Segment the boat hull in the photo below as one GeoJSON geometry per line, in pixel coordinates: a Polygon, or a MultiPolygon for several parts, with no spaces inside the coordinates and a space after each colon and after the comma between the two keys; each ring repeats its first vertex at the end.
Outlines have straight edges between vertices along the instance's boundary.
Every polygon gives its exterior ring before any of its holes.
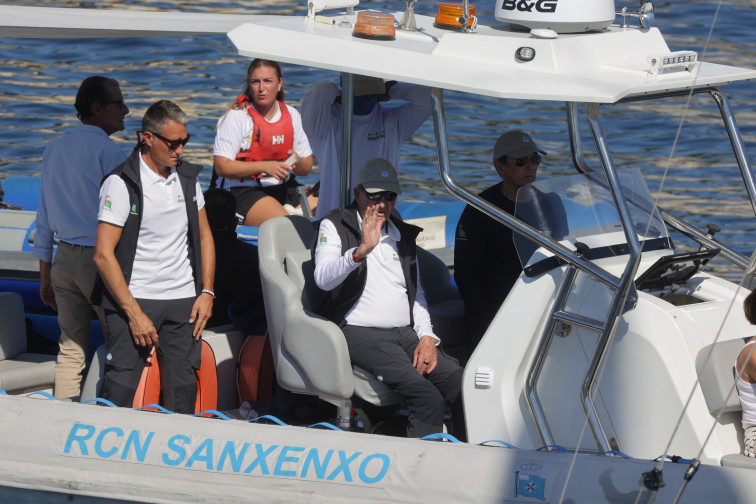
{"type": "MultiPolygon", "coordinates": [[[[399,438],[299,427],[255,424],[239,421],[154,413],[16,396],[0,396],[0,434],[5,441],[0,457],[0,500],[48,492],[49,502],[82,496],[160,503],[183,502],[390,502],[632,502],[641,488],[642,473],[653,469],[654,462],[596,456],[549,452],[399,438]]],[[[739,469],[702,466],[686,492],[686,502],[750,502],[756,483],[739,469]]],[[[667,485],[659,490],[659,502],[671,502],[681,482],[685,464],[667,464],[663,472],[667,485]]]]}

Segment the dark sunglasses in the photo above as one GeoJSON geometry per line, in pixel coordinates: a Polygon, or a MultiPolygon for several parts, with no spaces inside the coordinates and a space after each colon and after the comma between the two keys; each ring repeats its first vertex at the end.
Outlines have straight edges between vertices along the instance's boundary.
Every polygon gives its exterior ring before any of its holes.
{"type": "Polygon", "coordinates": [[[539,153],[535,153],[531,155],[519,158],[511,158],[517,167],[522,167],[526,165],[529,159],[536,167],[541,163],[542,159],[541,155],[539,153]]]}
{"type": "Polygon", "coordinates": [[[152,131],[148,131],[153,135],[163,141],[170,150],[175,150],[179,148],[179,146],[185,146],[189,142],[191,135],[187,133],[187,137],[183,139],[171,140],[166,138],[159,134],[152,131]]]}
{"type": "Polygon", "coordinates": [[[115,100],[111,100],[100,102],[103,104],[116,104],[119,108],[123,108],[125,105],[124,99],[122,97],[121,99],[115,100]]]}
{"type": "Polygon", "coordinates": [[[396,192],[388,191],[383,191],[372,193],[367,192],[363,186],[360,186],[361,190],[365,193],[366,197],[371,201],[379,201],[380,199],[385,197],[386,201],[389,202],[394,201],[397,197],[398,194],[396,192]]]}

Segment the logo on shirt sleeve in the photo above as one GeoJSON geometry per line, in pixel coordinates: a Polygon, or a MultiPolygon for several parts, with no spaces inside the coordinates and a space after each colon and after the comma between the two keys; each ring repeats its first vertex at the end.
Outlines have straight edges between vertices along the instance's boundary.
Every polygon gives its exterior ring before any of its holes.
{"type": "Polygon", "coordinates": [[[327,235],[326,237],[325,233],[322,233],[320,237],[320,243],[327,243],[327,235]]]}
{"type": "Polygon", "coordinates": [[[110,210],[112,209],[112,204],[109,195],[106,195],[105,200],[103,206],[103,208],[110,210]]]}

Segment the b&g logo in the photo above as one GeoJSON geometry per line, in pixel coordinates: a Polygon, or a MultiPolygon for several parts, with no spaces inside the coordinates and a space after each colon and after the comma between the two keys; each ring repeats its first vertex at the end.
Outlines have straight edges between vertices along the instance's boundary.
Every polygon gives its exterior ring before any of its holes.
{"type": "Polygon", "coordinates": [[[547,13],[555,13],[558,1],[559,0],[537,0],[533,1],[523,0],[503,0],[502,5],[502,9],[512,11],[516,10],[522,12],[531,12],[535,9],[536,12],[547,13]]]}

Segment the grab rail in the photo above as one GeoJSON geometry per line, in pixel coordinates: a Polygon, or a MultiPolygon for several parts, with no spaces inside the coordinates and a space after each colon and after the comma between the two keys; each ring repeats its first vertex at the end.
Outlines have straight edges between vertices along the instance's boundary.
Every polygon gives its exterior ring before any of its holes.
{"type": "Polygon", "coordinates": [[[556,294],[549,323],[545,327],[539,340],[538,346],[526,380],[526,396],[543,444],[549,446],[555,444],[536,390],[537,381],[547,353],[550,347],[556,327],[557,321],[554,315],[563,310],[568,295],[577,275],[577,269],[573,265],[569,266],[556,294]]]}
{"type": "Polygon", "coordinates": [[[631,291],[634,291],[634,277],[641,260],[641,249],[625,199],[622,194],[619,180],[606,143],[606,139],[599,118],[599,104],[588,104],[588,120],[592,133],[623,228],[630,249],[629,258],[616,291],[611,301],[604,326],[595,347],[581,387],[581,397],[595,438],[602,451],[612,451],[594,404],[592,395],[601,364],[603,363],[619,320],[631,291]]]}
{"type": "Polygon", "coordinates": [[[346,72],[341,72],[341,85],[342,89],[341,100],[341,104],[342,108],[341,113],[342,124],[341,133],[341,150],[339,159],[340,181],[339,194],[341,203],[340,208],[346,208],[351,203],[352,197],[352,182],[351,178],[352,172],[352,147],[353,99],[353,89],[354,75],[346,72]]]}

